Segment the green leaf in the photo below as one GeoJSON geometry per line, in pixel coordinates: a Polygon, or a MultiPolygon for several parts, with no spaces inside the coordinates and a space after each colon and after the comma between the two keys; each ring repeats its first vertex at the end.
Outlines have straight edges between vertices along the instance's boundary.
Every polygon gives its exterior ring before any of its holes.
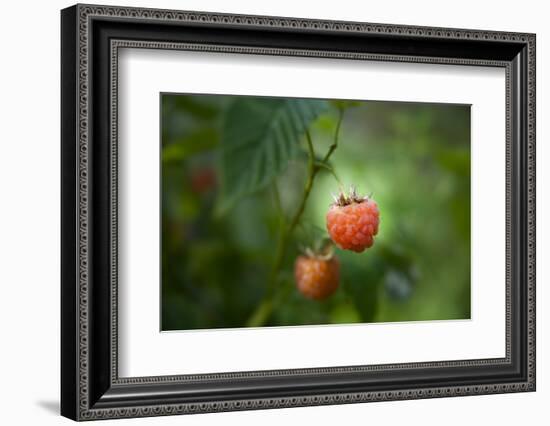
{"type": "Polygon", "coordinates": [[[221,181],[222,185],[218,207],[218,213],[226,212],[241,198],[264,188],[279,174],[285,170],[289,161],[298,156],[300,139],[313,121],[328,108],[328,103],[320,100],[263,98],[255,98],[241,97],[234,101],[227,111],[221,139],[221,181]]]}
{"type": "Polygon", "coordinates": [[[215,128],[211,127],[205,127],[195,131],[187,136],[167,145],[163,146],[162,153],[162,161],[165,163],[181,161],[190,156],[201,152],[214,149],[218,145],[219,139],[219,135],[215,128]]]}
{"type": "Polygon", "coordinates": [[[362,282],[356,279],[352,281],[350,280],[346,290],[352,297],[357,311],[360,315],[362,322],[374,322],[378,308],[378,300],[379,280],[372,280],[372,282],[365,280],[362,282]]]}
{"type": "Polygon", "coordinates": [[[342,303],[338,304],[331,310],[330,315],[331,323],[338,324],[357,323],[362,321],[362,317],[353,303],[349,301],[342,303]]]}
{"type": "Polygon", "coordinates": [[[470,162],[471,160],[469,147],[459,147],[452,149],[454,148],[441,149],[436,154],[436,160],[442,168],[460,176],[470,176],[470,162]]]}
{"type": "Polygon", "coordinates": [[[357,256],[356,254],[344,253],[340,251],[339,255],[341,263],[346,266],[341,268],[341,277],[342,287],[345,292],[352,301],[357,313],[360,315],[362,322],[374,322],[378,309],[378,296],[381,279],[384,273],[383,266],[378,260],[372,259],[366,259],[365,256],[357,256]]]}
{"type": "Polygon", "coordinates": [[[219,107],[217,103],[220,99],[214,99],[214,97],[202,95],[188,95],[184,96],[172,94],[162,96],[163,106],[163,110],[172,111],[174,110],[181,114],[181,113],[190,115],[197,119],[210,120],[214,119],[217,115],[219,111],[219,107]]]}

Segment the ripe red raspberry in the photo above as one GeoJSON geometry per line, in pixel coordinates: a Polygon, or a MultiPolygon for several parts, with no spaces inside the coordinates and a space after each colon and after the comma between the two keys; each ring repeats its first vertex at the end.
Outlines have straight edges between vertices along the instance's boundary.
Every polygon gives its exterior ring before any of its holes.
{"type": "Polygon", "coordinates": [[[342,193],[331,206],[326,216],[327,228],[329,234],[331,238],[338,247],[356,252],[361,252],[373,245],[374,241],[374,236],[378,233],[379,221],[379,212],[378,207],[375,201],[368,197],[358,197],[353,187],[348,197],[342,193]]]}
{"type": "Polygon", "coordinates": [[[309,254],[300,256],[296,259],[295,266],[295,279],[298,290],[306,297],[311,299],[320,300],[327,298],[335,292],[339,285],[339,274],[340,264],[338,259],[332,255],[330,257],[322,256],[316,256],[309,254]]]}

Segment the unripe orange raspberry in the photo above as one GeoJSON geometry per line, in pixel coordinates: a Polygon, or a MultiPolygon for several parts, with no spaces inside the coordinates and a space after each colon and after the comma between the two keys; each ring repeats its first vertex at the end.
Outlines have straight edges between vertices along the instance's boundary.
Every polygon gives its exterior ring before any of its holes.
{"type": "Polygon", "coordinates": [[[339,285],[339,273],[340,265],[338,260],[334,255],[326,259],[321,256],[320,257],[309,255],[301,255],[296,259],[295,266],[295,279],[298,290],[306,297],[311,299],[320,300],[327,298],[335,292],[339,285]]]}
{"type": "Polygon", "coordinates": [[[326,216],[326,222],[328,233],[335,244],[342,249],[350,250],[356,252],[361,252],[373,245],[374,241],[374,236],[378,233],[379,221],[379,212],[378,207],[375,201],[368,197],[358,197],[353,188],[348,196],[340,195],[331,206],[326,216]]]}

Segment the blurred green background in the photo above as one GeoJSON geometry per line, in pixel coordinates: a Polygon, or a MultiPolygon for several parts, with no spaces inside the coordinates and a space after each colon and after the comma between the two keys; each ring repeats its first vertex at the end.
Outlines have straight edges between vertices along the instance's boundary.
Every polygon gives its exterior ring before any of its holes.
{"type": "Polygon", "coordinates": [[[232,96],[162,94],[162,330],[244,327],[268,296],[273,301],[262,325],[268,326],[343,323],[470,319],[470,106],[462,105],[364,101],[360,103],[232,96]],[[302,195],[307,172],[306,129],[310,133],[317,159],[322,159],[334,139],[341,108],[345,108],[339,134],[339,143],[329,162],[345,187],[354,184],[362,195],[372,194],[380,209],[380,230],[373,247],[360,254],[336,249],[341,265],[340,287],[329,299],[320,302],[306,299],[295,288],[292,265],[300,249],[325,236],[325,214],[340,186],[331,173],[323,169],[317,174],[299,226],[291,236],[277,279],[275,295],[267,294],[266,283],[273,263],[280,227],[294,214],[302,195]]]}

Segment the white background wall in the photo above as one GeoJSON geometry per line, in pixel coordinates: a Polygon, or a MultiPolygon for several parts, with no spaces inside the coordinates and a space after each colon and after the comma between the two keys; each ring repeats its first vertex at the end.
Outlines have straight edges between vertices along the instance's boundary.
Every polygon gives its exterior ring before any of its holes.
{"type": "MultiPolygon", "coordinates": [[[[57,0],[44,1],[12,1],[2,4],[0,67],[0,326],[0,418],[2,424],[69,424],[68,420],[58,416],[59,390],[59,151],[59,10],[72,2],[57,0]]],[[[426,425],[462,425],[484,423],[515,425],[530,421],[534,424],[547,424],[549,418],[550,384],[549,352],[550,314],[550,292],[545,288],[549,280],[550,236],[546,218],[550,217],[550,170],[547,166],[550,156],[548,144],[550,126],[545,118],[550,114],[548,84],[550,77],[550,34],[544,0],[509,1],[470,1],[448,2],[422,0],[410,1],[365,2],[356,0],[314,1],[281,0],[265,2],[249,0],[160,0],[104,0],[102,4],[110,4],[195,10],[436,26],[533,32],[537,33],[537,93],[538,125],[537,171],[538,333],[538,384],[536,393],[379,403],[173,417],[110,421],[101,424],[173,424],[202,425],[224,424],[257,425],[313,423],[325,425],[351,423],[426,425]]]]}

